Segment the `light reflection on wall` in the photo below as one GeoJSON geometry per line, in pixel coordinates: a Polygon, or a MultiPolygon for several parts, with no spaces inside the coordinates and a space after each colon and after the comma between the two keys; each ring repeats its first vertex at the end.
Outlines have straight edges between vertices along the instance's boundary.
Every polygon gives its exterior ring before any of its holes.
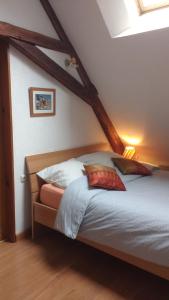
{"type": "Polygon", "coordinates": [[[123,142],[126,147],[127,150],[128,146],[133,146],[134,150],[135,148],[135,153],[133,157],[135,160],[144,161],[149,163],[153,163],[159,165],[161,164],[166,165],[166,164],[169,165],[169,162],[162,156],[166,156],[162,153],[156,150],[156,147],[149,147],[145,142],[143,135],[138,136],[136,135],[123,134],[122,136],[121,134],[121,138],[123,142]]]}
{"type": "Polygon", "coordinates": [[[126,143],[124,144],[136,146],[141,144],[143,140],[143,138],[141,137],[134,136],[128,135],[125,135],[121,136],[122,140],[126,143]]]}
{"type": "Polygon", "coordinates": [[[143,140],[143,137],[134,135],[130,135],[124,134],[125,135],[121,135],[121,139],[122,139],[125,146],[125,150],[123,154],[125,158],[133,159],[131,158],[138,160],[140,159],[139,147],[141,144],[143,140]]]}

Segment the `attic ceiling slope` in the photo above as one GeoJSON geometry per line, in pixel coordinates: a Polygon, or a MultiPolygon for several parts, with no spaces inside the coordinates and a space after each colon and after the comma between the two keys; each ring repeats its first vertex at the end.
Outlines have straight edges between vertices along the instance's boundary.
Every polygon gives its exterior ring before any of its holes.
{"type": "Polygon", "coordinates": [[[78,69],[77,70],[82,81],[86,87],[91,87],[91,84],[92,86],[92,87],[95,91],[97,94],[97,91],[95,87],[94,87],[91,82],[86,71],[83,66],[79,57],[72,45],[70,41],[62,27],[61,24],[56,16],[56,15],[49,1],[45,0],[40,0],[41,3],[51,22],[53,26],[61,41],[66,42],[67,46],[68,44],[72,54],[75,57],[78,65],[78,69]]]}
{"type": "Polygon", "coordinates": [[[124,146],[115,128],[112,123],[99,98],[98,93],[96,88],[91,81],[80,59],[73,46],[68,38],[51,5],[48,0],[40,0],[40,1],[50,20],[54,28],[60,39],[59,40],[44,36],[44,35],[2,22],[0,22],[0,36],[8,38],[9,43],[30,59],[49,74],[75,94],[81,98],[91,106],[107,138],[110,144],[115,151],[122,154],[124,150],[124,146]],[[67,53],[72,57],[76,59],[78,65],[77,70],[82,81],[83,85],[80,83],[73,77],[45,54],[41,50],[36,47],[36,45],[50,49],[67,53]]]}
{"type": "Polygon", "coordinates": [[[115,128],[112,123],[101,102],[98,96],[98,92],[93,84],[90,80],[87,73],[80,60],[74,48],[68,38],[51,5],[49,1],[47,0],[40,0],[41,3],[50,19],[52,24],[58,35],[62,40],[69,44],[77,61],[79,65],[78,71],[81,78],[85,85],[86,81],[87,83],[87,88],[90,87],[92,93],[91,96],[89,95],[91,101],[91,105],[96,116],[109,142],[113,149],[117,152],[121,154],[122,154],[124,150],[124,146],[115,128]]]}

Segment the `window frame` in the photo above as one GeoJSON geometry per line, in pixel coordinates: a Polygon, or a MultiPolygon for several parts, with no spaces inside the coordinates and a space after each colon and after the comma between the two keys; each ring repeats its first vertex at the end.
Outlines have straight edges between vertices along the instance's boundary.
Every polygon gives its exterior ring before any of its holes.
{"type": "Polygon", "coordinates": [[[141,13],[141,14],[149,12],[157,9],[161,9],[166,7],[169,6],[169,0],[164,0],[164,3],[158,4],[153,4],[148,6],[144,6],[144,0],[137,0],[137,2],[139,9],[141,13]]]}

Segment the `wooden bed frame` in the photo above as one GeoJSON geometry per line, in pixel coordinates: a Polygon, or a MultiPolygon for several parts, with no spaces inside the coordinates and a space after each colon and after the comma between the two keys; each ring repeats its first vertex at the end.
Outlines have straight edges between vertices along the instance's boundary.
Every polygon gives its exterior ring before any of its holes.
{"type": "MultiPolygon", "coordinates": [[[[41,224],[53,229],[56,216],[57,210],[47,206],[40,203],[39,198],[40,187],[44,182],[40,181],[36,174],[39,171],[44,168],[71,158],[82,155],[86,153],[90,153],[98,151],[103,151],[110,150],[110,146],[107,144],[96,144],[98,145],[93,145],[72,149],[53,152],[48,153],[29,156],[26,157],[26,162],[28,173],[30,185],[31,194],[32,210],[32,238],[36,237],[35,236],[35,228],[36,224],[41,224]]],[[[169,280],[169,267],[160,266],[155,264],[127,254],[116,250],[110,247],[101,245],[97,243],[78,237],[78,241],[79,240],[87,244],[100,250],[124,261],[163,278],[169,280]]]]}

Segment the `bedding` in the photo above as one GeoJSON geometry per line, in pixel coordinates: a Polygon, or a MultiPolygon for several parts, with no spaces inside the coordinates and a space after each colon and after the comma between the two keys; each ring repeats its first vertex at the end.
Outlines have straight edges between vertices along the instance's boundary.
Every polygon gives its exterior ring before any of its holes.
{"type": "Polygon", "coordinates": [[[83,163],[79,161],[74,158],[70,159],[61,163],[56,164],[52,166],[46,168],[37,173],[38,176],[48,183],[51,183],[56,186],[64,189],[73,181],[83,175],[84,168],[83,163]]]}
{"type": "Polygon", "coordinates": [[[91,165],[85,165],[85,171],[88,179],[88,183],[90,187],[99,187],[105,189],[112,190],[125,191],[126,189],[123,183],[117,173],[115,169],[97,164],[93,164],[91,165]]]}
{"type": "Polygon", "coordinates": [[[109,191],[101,189],[88,189],[88,184],[86,176],[84,176],[71,183],[64,193],[55,222],[55,228],[74,240],[79,234],[79,236],[103,245],[109,246],[115,249],[123,252],[162,266],[169,266],[169,172],[158,170],[148,177],[140,177],[133,181],[126,183],[127,191],[123,193],[118,191],[109,191]]]}
{"type": "MultiPolygon", "coordinates": [[[[95,152],[88,154],[83,155],[76,158],[78,160],[84,163],[85,164],[101,164],[104,166],[112,167],[115,168],[117,173],[120,177],[123,183],[125,184],[125,183],[133,181],[143,176],[141,175],[132,175],[134,174],[123,175],[119,170],[114,164],[112,158],[123,158],[123,156],[116,153],[112,151],[97,151],[99,152],[95,152]]],[[[145,163],[142,164],[152,172],[156,171],[158,168],[157,166],[143,162],[145,163]]]]}
{"type": "Polygon", "coordinates": [[[61,199],[64,193],[64,190],[55,186],[54,186],[51,184],[43,184],[40,191],[40,201],[41,203],[46,205],[55,209],[58,209],[60,204],[61,199]]]}
{"type": "Polygon", "coordinates": [[[127,175],[139,175],[148,176],[152,175],[152,171],[145,166],[139,162],[134,160],[123,158],[112,158],[113,161],[115,165],[120,171],[122,174],[127,175]]]}
{"type": "Polygon", "coordinates": [[[108,167],[113,167],[114,165],[112,161],[112,157],[120,157],[122,156],[112,151],[99,151],[92,153],[83,155],[76,158],[78,160],[85,164],[101,164],[108,167]]]}

